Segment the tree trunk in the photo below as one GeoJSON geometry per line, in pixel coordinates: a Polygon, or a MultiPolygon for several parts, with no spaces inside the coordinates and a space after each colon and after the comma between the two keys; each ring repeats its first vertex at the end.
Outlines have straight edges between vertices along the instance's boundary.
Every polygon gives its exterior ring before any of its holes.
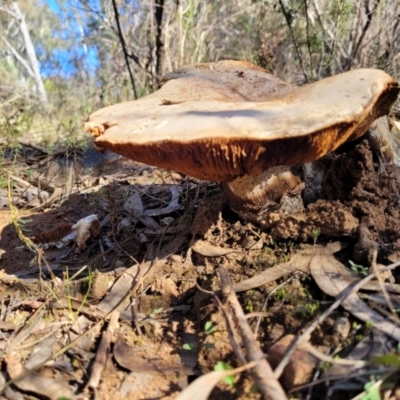
{"type": "Polygon", "coordinates": [[[155,68],[157,85],[159,85],[162,75],[163,62],[164,48],[162,37],[163,11],[164,13],[164,0],[155,0],[155,6],[154,13],[156,25],[156,63],[155,68]]]}
{"type": "Polygon", "coordinates": [[[19,25],[24,41],[27,55],[33,74],[33,78],[35,82],[39,96],[40,102],[45,105],[48,103],[47,93],[46,93],[42,78],[40,74],[39,65],[34,46],[26,23],[25,18],[20,9],[16,1],[10,4],[10,8],[14,15],[19,25]]]}

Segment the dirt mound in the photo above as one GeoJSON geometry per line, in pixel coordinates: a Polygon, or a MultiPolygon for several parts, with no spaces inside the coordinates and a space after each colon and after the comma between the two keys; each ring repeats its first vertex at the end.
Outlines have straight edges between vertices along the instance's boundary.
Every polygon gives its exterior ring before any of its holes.
{"type": "Polygon", "coordinates": [[[374,155],[367,140],[364,140],[353,145],[351,149],[345,152],[332,155],[323,160],[325,170],[321,190],[316,201],[309,204],[304,212],[294,214],[290,216],[283,216],[271,214],[264,220],[264,227],[271,231],[272,236],[277,239],[286,239],[290,238],[304,240],[310,239],[316,230],[322,235],[330,237],[356,236],[357,228],[361,222],[371,233],[371,239],[377,242],[387,250],[388,242],[394,242],[400,238],[399,198],[400,184],[400,168],[395,165],[382,165],[374,155]]]}

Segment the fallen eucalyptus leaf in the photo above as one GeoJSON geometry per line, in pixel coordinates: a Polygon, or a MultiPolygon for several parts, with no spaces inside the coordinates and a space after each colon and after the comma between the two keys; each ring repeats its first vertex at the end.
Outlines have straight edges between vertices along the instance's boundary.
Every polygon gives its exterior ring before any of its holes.
{"type": "Polygon", "coordinates": [[[206,241],[198,240],[192,247],[192,248],[195,252],[207,257],[215,257],[224,256],[231,253],[238,252],[238,250],[236,250],[228,248],[224,248],[217,246],[215,246],[206,241]]]}
{"type": "Polygon", "coordinates": [[[143,205],[141,197],[138,191],[132,191],[132,193],[128,198],[124,204],[123,209],[129,213],[130,215],[137,216],[141,216],[143,213],[144,208],[143,205]]]}
{"type": "Polygon", "coordinates": [[[15,380],[14,384],[19,390],[36,393],[51,400],[55,400],[62,397],[67,398],[72,398],[72,389],[62,380],[54,379],[44,376],[37,372],[32,372],[23,366],[16,356],[10,354],[6,356],[7,371],[11,379],[15,380]]]}
{"type": "MultiPolygon", "coordinates": [[[[175,364],[170,364],[154,353],[154,359],[147,359],[139,355],[135,348],[129,347],[126,343],[122,335],[119,336],[114,346],[114,357],[118,364],[129,371],[144,372],[148,372],[158,374],[172,374],[179,373],[187,375],[193,374],[192,369],[177,363],[175,364]]],[[[148,354],[149,350],[145,353],[148,354]]]]}
{"type": "MultiPolygon", "coordinates": [[[[333,257],[333,253],[329,251],[326,247],[315,251],[310,260],[310,272],[317,284],[323,292],[332,297],[338,297],[343,291],[347,289],[349,285],[343,277],[354,275],[345,266],[333,257]]],[[[391,322],[386,318],[371,308],[363,301],[359,297],[358,293],[353,293],[343,300],[341,305],[354,316],[362,321],[371,323],[377,329],[400,342],[400,328],[391,322]]]]}
{"type": "Polygon", "coordinates": [[[236,292],[246,291],[276,280],[280,278],[284,275],[290,274],[296,271],[300,271],[305,273],[309,273],[309,266],[312,258],[315,252],[323,251],[328,254],[332,254],[340,250],[341,246],[339,242],[331,243],[326,246],[307,246],[297,253],[292,256],[289,262],[279,264],[267,269],[261,273],[253,277],[238,283],[233,284],[233,287],[236,292]]]}

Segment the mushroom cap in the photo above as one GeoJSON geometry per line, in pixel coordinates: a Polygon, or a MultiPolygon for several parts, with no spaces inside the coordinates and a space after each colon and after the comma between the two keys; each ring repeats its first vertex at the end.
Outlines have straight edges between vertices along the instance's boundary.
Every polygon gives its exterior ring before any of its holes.
{"type": "Polygon", "coordinates": [[[247,174],[256,176],[269,167],[309,162],[317,159],[334,150],[346,141],[355,139],[363,135],[374,120],[388,113],[400,90],[396,80],[381,70],[371,69],[357,69],[298,88],[284,82],[265,71],[247,62],[226,61],[221,63],[198,64],[184,68],[166,76],[166,83],[160,90],[139,100],[118,104],[96,111],[85,121],[84,129],[96,137],[95,144],[134,160],[157,166],[174,170],[202,179],[225,182],[247,174]]]}

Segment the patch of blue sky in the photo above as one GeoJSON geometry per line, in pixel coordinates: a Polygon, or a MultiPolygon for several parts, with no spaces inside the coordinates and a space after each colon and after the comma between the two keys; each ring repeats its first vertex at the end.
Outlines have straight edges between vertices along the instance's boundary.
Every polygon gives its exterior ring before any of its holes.
{"type": "MultiPolygon", "coordinates": [[[[53,34],[55,38],[59,38],[70,44],[70,47],[55,48],[49,57],[40,57],[43,52],[39,45],[36,49],[39,57],[42,61],[40,66],[43,77],[58,75],[64,78],[69,78],[80,72],[83,67],[89,75],[94,75],[99,65],[97,53],[97,47],[87,43],[84,36],[88,33],[85,25],[88,21],[88,14],[82,10],[82,2],[69,0],[60,2],[56,0],[41,0],[56,16],[60,21],[59,28],[55,28],[53,34]]],[[[92,9],[98,9],[98,0],[90,1],[92,9]]]]}

